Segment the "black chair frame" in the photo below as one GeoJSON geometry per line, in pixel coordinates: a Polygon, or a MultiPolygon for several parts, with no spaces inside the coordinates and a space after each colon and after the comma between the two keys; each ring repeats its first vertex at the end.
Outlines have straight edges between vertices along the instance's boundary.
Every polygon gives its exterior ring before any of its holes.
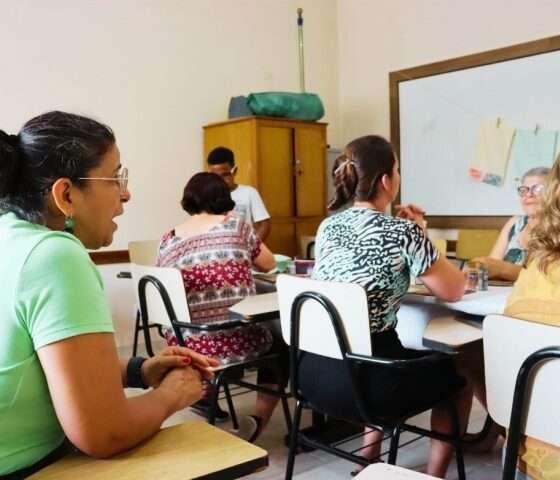
{"type": "MultiPolygon", "coordinates": [[[[280,367],[278,354],[273,353],[264,355],[254,359],[227,366],[215,372],[215,376],[209,382],[212,387],[208,417],[208,423],[214,424],[220,389],[223,388],[231,419],[233,428],[238,429],[238,422],[230,390],[230,384],[277,397],[281,400],[285,420],[289,433],[292,422],[287,399],[292,395],[284,390],[284,377],[280,367]],[[228,374],[240,366],[244,368],[256,367],[268,363],[274,367],[278,382],[279,391],[274,390],[235,378],[228,378],[228,374]]],[[[240,320],[233,320],[226,323],[202,324],[183,323],[178,320],[168,293],[163,284],[155,276],[145,275],[140,280],[138,284],[138,296],[140,303],[141,317],[145,330],[149,324],[148,312],[145,292],[148,285],[152,285],[158,292],[161,298],[179,345],[184,347],[185,345],[181,332],[181,327],[203,331],[213,331],[245,325],[247,323],[240,320]]]]}
{"type": "Polygon", "coordinates": [[[514,394],[506,450],[502,480],[515,480],[518,453],[522,432],[522,425],[526,419],[529,381],[533,372],[544,362],[553,359],[560,359],[560,346],[550,346],[538,350],[527,357],[521,366],[518,373],[514,390],[514,394]]]}
{"type": "MultiPolygon", "coordinates": [[[[291,306],[290,323],[290,389],[296,400],[296,405],[290,439],[288,460],[285,479],[291,480],[298,446],[302,445],[325,451],[355,463],[367,466],[372,462],[363,457],[339,448],[341,442],[325,444],[310,437],[300,429],[301,414],[304,408],[316,412],[323,413],[303,397],[300,388],[298,366],[300,313],[303,305],[306,301],[317,301],[327,312],[333,327],[343,361],[347,368],[353,391],[347,393],[353,395],[360,415],[363,420],[360,425],[374,429],[389,435],[391,439],[388,460],[389,465],[396,463],[401,431],[408,431],[447,442],[455,445],[456,460],[459,478],[461,480],[465,479],[464,461],[460,439],[461,435],[457,412],[453,403],[446,399],[437,405],[450,410],[453,419],[455,435],[451,436],[414,426],[405,424],[406,420],[428,409],[424,407],[408,413],[404,417],[389,419],[371,418],[366,406],[367,398],[363,398],[359,388],[355,367],[366,363],[396,369],[421,367],[439,360],[445,355],[437,353],[416,359],[394,360],[378,357],[361,355],[350,353],[341,320],[337,310],[327,297],[317,292],[307,291],[296,296],[291,306]]],[[[344,418],[340,419],[352,423],[357,423],[344,418]]]]}
{"type": "Polygon", "coordinates": [[[150,357],[154,356],[150,333],[150,329],[156,328],[160,337],[165,338],[162,330],[162,326],[158,324],[147,324],[144,322],[142,320],[140,309],[138,309],[136,313],[135,328],[133,346],[133,351],[132,356],[136,356],[138,348],[138,337],[141,330],[144,336],[146,352],[150,357]]]}

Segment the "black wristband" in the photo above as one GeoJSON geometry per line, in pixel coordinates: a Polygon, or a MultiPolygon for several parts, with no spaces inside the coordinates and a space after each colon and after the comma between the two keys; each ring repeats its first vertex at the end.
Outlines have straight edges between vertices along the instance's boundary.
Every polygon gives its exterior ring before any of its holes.
{"type": "Polygon", "coordinates": [[[131,357],[127,365],[126,380],[127,378],[127,386],[133,388],[139,388],[146,389],[150,387],[144,383],[141,374],[141,370],[142,364],[147,360],[146,358],[135,356],[137,357],[131,357]]]}

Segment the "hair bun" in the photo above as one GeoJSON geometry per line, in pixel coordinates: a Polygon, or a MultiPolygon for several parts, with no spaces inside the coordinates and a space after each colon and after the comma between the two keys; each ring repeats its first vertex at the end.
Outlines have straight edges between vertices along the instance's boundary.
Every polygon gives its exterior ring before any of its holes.
{"type": "Polygon", "coordinates": [[[19,154],[18,150],[19,138],[17,135],[10,135],[0,129],[0,196],[5,196],[13,191],[15,178],[19,165],[19,154]]]}
{"type": "Polygon", "coordinates": [[[1,130],[0,131],[0,141],[2,141],[6,144],[11,146],[14,147],[18,144],[19,139],[18,135],[7,134],[7,133],[1,130]]]}

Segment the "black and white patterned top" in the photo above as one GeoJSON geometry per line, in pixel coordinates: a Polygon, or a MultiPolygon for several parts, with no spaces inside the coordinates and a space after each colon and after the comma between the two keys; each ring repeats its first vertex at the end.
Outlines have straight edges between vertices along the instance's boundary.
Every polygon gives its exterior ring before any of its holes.
{"type": "Polygon", "coordinates": [[[358,283],[363,286],[367,292],[371,332],[377,332],[395,328],[397,321],[397,313],[410,283],[410,275],[419,276],[426,272],[439,256],[439,252],[417,224],[411,221],[385,215],[372,209],[353,207],[325,219],[320,225],[316,239],[316,262],[312,277],[317,280],[358,283]]]}

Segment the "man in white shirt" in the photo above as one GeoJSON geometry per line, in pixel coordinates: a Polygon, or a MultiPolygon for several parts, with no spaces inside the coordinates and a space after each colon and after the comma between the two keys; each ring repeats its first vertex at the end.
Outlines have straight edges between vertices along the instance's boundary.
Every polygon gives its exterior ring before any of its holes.
{"type": "Polygon", "coordinates": [[[247,222],[253,225],[259,238],[264,241],[270,232],[270,217],[258,192],[255,188],[245,185],[239,185],[235,183],[235,177],[237,170],[233,152],[229,149],[225,147],[217,147],[210,152],[207,159],[208,166],[210,171],[221,176],[227,184],[230,190],[232,198],[236,205],[234,210],[247,222]]]}

